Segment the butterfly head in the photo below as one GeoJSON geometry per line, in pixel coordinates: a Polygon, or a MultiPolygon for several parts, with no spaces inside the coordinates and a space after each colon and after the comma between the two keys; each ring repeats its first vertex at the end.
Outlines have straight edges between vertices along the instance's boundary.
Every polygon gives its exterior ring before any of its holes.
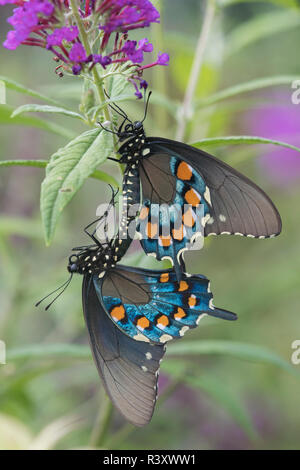
{"type": "Polygon", "coordinates": [[[119,128],[117,134],[120,142],[122,142],[128,139],[134,138],[140,140],[144,139],[145,135],[143,125],[144,124],[140,121],[136,121],[134,122],[130,122],[124,126],[124,122],[119,128]]]}

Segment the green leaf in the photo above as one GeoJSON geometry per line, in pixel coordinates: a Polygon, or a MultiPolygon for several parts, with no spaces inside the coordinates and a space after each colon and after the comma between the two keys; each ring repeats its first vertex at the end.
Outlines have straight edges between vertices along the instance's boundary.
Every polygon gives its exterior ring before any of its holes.
{"type": "Polygon", "coordinates": [[[109,77],[108,84],[108,94],[112,102],[116,101],[120,101],[126,99],[132,100],[135,99],[134,93],[134,89],[131,83],[123,76],[117,75],[109,77]]]}
{"type": "Polygon", "coordinates": [[[253,439],[257,437],[249,416],[245,410],[238,396],[237,396],[224,386],[224,382],[208,374],[192,375],[189,371],[186,363],[180,363],[177,361],[165,361],[163,364],[163,370],[167,372],[172,377],[196,389],[201,389],[223,407],[229,414],[241,427],[246,432],[249,437],[253,439]]]}
{"type": "Polygon", "coordinates": [[[270,144],[283,147],[300,152],[300,148],[290,144],[283,142],[271,139],[264,138],[255,136],[227,136],[225,137],[207,138],[191,144],[193,146],[197,148],[209,147],[209,146],[232,145],[236,145],[245,144],[249,145],[260,144],[270,144]]]}
{"type": "Polygon", "coordinates": [[[59,107],[46,105],[32,104],[26,104],[21,106],[14,110],[11,116],[12,118],[26,112],[32,112],[53,113],[60,114],[79,119],[84,120],[84,117],[80,114],[76,112],[71,111],[67,109],[59,107]]]}
{"type": "Polygon", "coordinates": [[[46,176],[42,184],[41,193],[41,210],[46,242],[48,246],[52,240],[59,217],[64,208],[70,201],[85,181],[95,170],[98,165],[102,163],[109,157],[113,150],[113,142],[112,135],[98,128],[87,131],[72,141],[65,147],[53,154],[46,169],[46,176]]]}
{"type": "Polygon", "coordinates": [[[69,139],[74,137],[74,132],[64,128],[64,127],[55,124],[41,119],[33,116],[17,116],[13,118],[11,116],[14,110],[14,108],[8,105],[0,104],[0,124],[19,125],[38,128],[47,131],[64,137],[69,139]]]}
{"type": "Polygon", "coordinates": [[[291,87],[293,81],[298,80],[300,76],[293,75],[287,76],[279,76],[269,77],[257,79],[230,87],[198,101],[195,108],[201,108],[212,105],[229,98],[235,97],[241,94],[258,90],[275,86],[285,85],[289,85],[291,87]]]}
{"type": "MultiPolygon", "coordinates": [[[[275,353],[264,347],[258,345],[222,340],[189,340],[182,343],[178,342],[168,345],[167,354],[168,357],[181,357],[181,359],[185,356],[189,357],[203,355],[217,355],[228,356],[256,363],[263,363],[277,366],[287,371],[300,378],[300,375],[296,367],[290,364],[275,353]]],[[[88,346],[65,344],[37,344],[9,349],[7,352],[7,362],[20,360],[58,358],[63,360],[67,358],[71,359],[90,360],[91,356],[90,348],[88,346]]]]}
{"type": "MultiPolygon", "coordinates": [[[[49,162],[46,160],[5,160],[0,162],[0,167],[23,166],[36,167],[41,168],[45,168],[49,162]]],[[[95,170],[90,176],[92,178],[97,179],[110,184],[115,187],[120,188],[118,181],[112,176],[104,172],[99,170],[95,170]]]]}
{"type": "Polygon", "coordinates": [[[230,6],[234,4],[241,3],[271,3],[280,6],[290,8],[295,8],[299,7],[299,3],[295,0],[218,0],[218,5],[222,7],[230,6]]]}
{"type": "Polygon", "coordinates": [[[0,235],[9,235],[16,234],[20,236],[27,237],[33,239],[41,239],[43,238],[41,229],[40,222],[23,217],[12,217],[0,216],[0,235]]]}
{"type": "Polygon", "coordinates": [[[274,12],[256,16],[248,21],[235,28],[231,34],[227,37],[226,42],[225,57],[228,57],[239,52],[244,48],[258,41],[273,35],[287,31],[289,31],[294,28],[299,27],[300,23],[300,16],[297,12],[285,11],[274,11],[274,12]]]}
{"type": "Polygon", "coordinates": [[[7,88],[8,88],[20,93],[25,94],[32,97],[40,99],[40,100],[48,102],[54,105],[60,105],[60,103],[46,96],[45,95],[30,89],[6,77],[2,76],[0,76],[0,80],[4,82],[7,88]]]}
{"type": "Polygon", "coordinates": [[[66,344],[52,344],[48,345],[42,344],[35,344],[26,346],[14,348],[7,351],[6,358],[7,363],[18,361],[30,360],[35,359],[39,360],[56,358],[64,360],[67,358],[75,360],[90,360],[92,356],[90,349],[88,346],[66,344]]]}
{"type": "Polygon", "coordinates": [[[182,343],[178,343],[168,345],[168,356],[179,356],[190,355],[188,356],[203,354],[215,354],[228,355],[240,359],[257,363],[273,364],[293,374],[300,378],[299,372],[290,364],[275,353],[264,347],[257,345],[221,340],[203,340],[199,341],[186,341],[182,343]]]}

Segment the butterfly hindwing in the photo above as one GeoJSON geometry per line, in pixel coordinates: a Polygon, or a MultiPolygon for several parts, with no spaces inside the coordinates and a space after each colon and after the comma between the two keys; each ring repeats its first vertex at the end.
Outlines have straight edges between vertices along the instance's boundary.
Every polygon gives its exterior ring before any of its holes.
{"type": "Polygon", "coordinates": [[[209,193],[203,178],[187,163],[176,156],[159,152],[154,154],[150,153],[140,162],[140,175],[143,198],[143,204],[137,229],[141,239],[142,246],[147,254],[153,255],[159,260],[170,259],[174,265],[177,273],[183,253],[186,249],[190,249],[197,237],[203,237],[205,221],[210,218],[209,193]]]}
{"type": "Polygon", "coordinates": [[[149,155],[166,153],[177,157],[191,166],[196,173],[198,173],[208,187],[207,198],[210,216],[205,222],[205,235],[234,234],[258,238],[266,238],[278,235],[281,231],[281,218],[276,208],[271,200],[259,187],[246,177],[225,163],[203,151],[179,142],[161,138],[147,138],[147,145],[149,149],[149,155]]]}
{"type": "Polygon", "coordinates": [[[196,327],[202,317],[206,314],[231,320],[236,318],[234,314],[218,309],[213,306],[209,282],[206,278],[200,275],[191,276],[183,274],[182,280],[178,283],[175,272],[171,270],[155,271],[131,268],[118,265],[118,267],[110,271],[101,279],[94,277],[94,283],[99,300],[103,305],[110,320],[124,333],[135,340],[156,344],[162,344],[170,340],[182,337],[187,330],[196,327]]]}
{"type": "Polygon", "coordinates": [[[142,426],[148,423],[152,416],[156,400],[158,371],[160,362],[165,352],[163,344],[154,345],[136,341],[122,332],[108,316],[96,293],[93,276],[85,275],[83,282],[83,306],[85,319],[89,334],[92,352],[100,376],[107,392],[114,404],[127,420],[137,426],[142,426]]]}

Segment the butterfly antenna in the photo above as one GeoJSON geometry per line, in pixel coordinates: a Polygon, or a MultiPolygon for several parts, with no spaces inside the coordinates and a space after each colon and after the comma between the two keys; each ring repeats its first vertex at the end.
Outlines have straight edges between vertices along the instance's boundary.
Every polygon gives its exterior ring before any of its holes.
{"type": "Polygon", "coordinates": [[[103,125],[99,120],[98,123],[102,129],[106,131],[112,133],[110,134],[118,135],[118,132],[114,131],[113,131],[110,129],[104,126],[103,125]]]}
{"type": "MultiPolygon", "coordinates": [[[[145,111],[143,120],[141,122],[143,123],[145,120],[147,116],[149,102],[152,92],[151,90],[148,95],[145,107],[145,111]]],[[[146,97],[146,94],[145,95],[146,97]]]]}
{"type": "MultiPolygon", "coordinates": [[[[129,120],[127,121],[131,122],[128,117],[124,110],[121,108],[116,104],[112,105],[111,103],[108,103],[108,106],[112,109],[118,114],[122,116],[125,120],[129,120]]],[[[105,95],[109,100],[111,99],[105,89],[104,91],[105,95]]]]}
{"type": "Polygon", "coordinates": [[[73,275],[73,273],[71,273],[70,276],[67,281],[66,281],[59,287],[44,297],[34,305],[37,307],[44,301],[44,300],[58,291],[61,290],[61,291],[51,302],[51,303],[46,306],[45,310],[48,310],[49,308],[60,295],[66,290],[70,283],[72,279],[73,275]]]}

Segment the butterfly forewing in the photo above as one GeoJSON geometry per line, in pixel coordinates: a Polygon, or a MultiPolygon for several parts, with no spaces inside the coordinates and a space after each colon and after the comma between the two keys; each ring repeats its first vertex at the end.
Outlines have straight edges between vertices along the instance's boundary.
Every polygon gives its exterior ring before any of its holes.
{"type": "Polygon", "coordinates": [[[83,307],[86,324],[89,332],[90,342],[93,355],[98,371],[107,392],[114,404],[127,420],[137,426],[142,426],[148,423],[152,416],[155,404],[157,391],[157,381],[159,365],[165,351],[164,345],[154,345],[136,341],[120,330],[108,316],[96,293],[93,276],[85,275],[83,283],[83,307]]]}

